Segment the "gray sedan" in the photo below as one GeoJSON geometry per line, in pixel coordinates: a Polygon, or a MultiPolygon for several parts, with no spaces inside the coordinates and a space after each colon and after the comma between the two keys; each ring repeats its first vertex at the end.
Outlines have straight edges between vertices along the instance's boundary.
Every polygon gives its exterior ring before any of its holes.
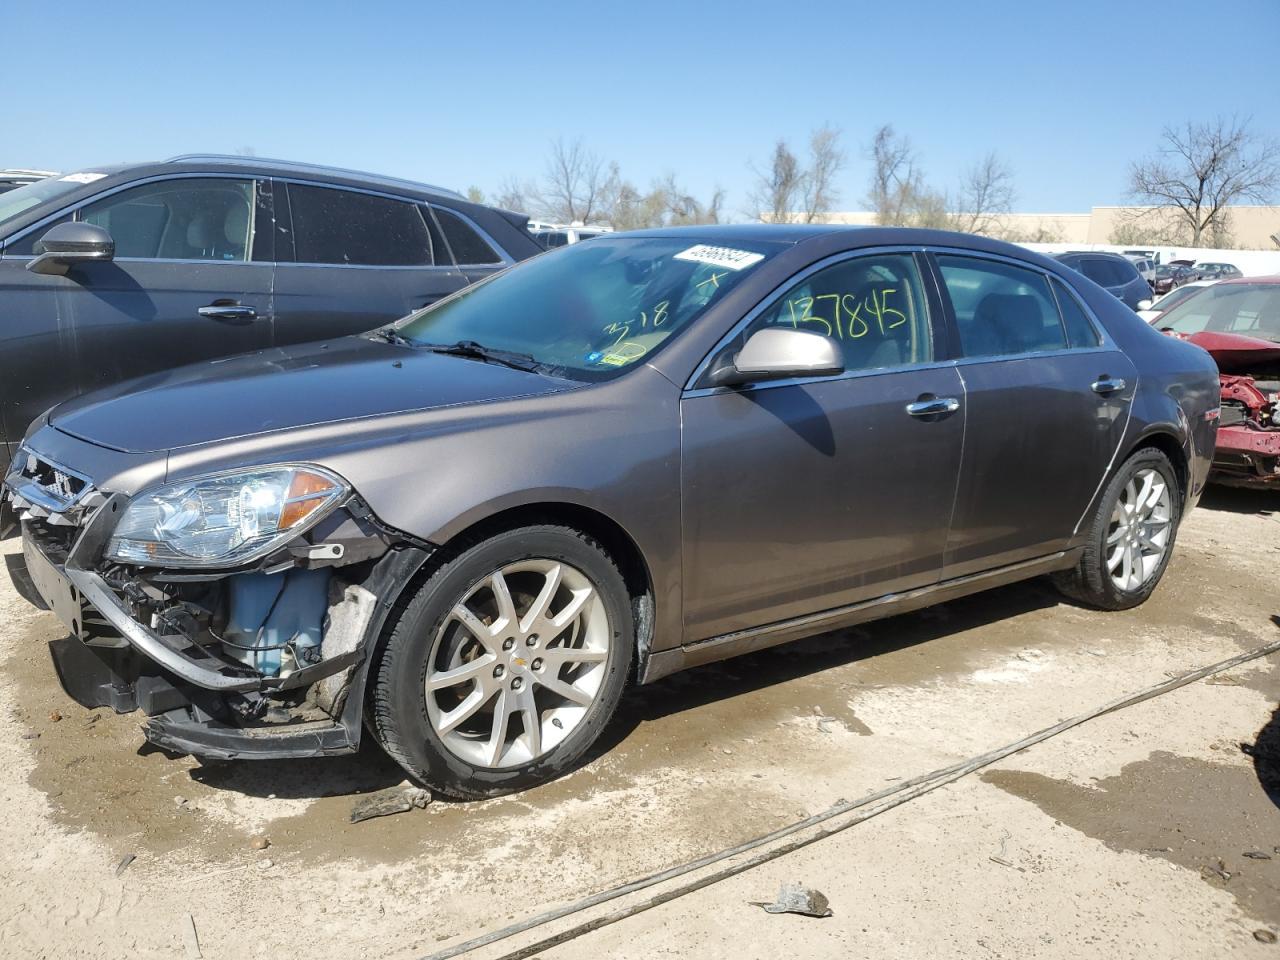
{"type": "Polygon", "coordinates": [[[530,787],[570,769],[605,729],[627,684],[644,684],[686,668],[1046,573],[1072,599],[1108,610],[1141,604],[1162,578],[1181,518],[1200,498],[1214,447],[1219,388],[1214,363],[1201,349],[1155,332],[1103,289],[1061,263],[1000,242],[936,231],[781,226],[689,228],[611,235],[540,256],[368,335],[252,353],[137,380],[56,407],[30,428],[5,483],[22,519],[28,595],[58,615],[74,636],[54,647],[62,681],[79,702],[146,714],[146,738],[164,748],[217,758],[303,757],[353,752],[366,728],[412,776],[450,797],[482,797],[530,787]]]}

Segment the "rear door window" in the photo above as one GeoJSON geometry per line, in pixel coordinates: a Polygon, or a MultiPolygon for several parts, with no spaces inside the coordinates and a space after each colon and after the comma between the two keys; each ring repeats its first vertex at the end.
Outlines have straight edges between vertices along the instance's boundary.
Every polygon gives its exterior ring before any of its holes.
{"type": "Polygon", "coordinates": [[[1101,344],[1100,336],[1077,298],[1062,281],[1054,277],[1051,281],[1070,346],[1074,348],[1096,347],[1101,344]]]}
{"type": "Polygon", "coordinates": [[[114,241],[116,258],[225,261],[244,262],[249,259],[255,228],[253,180],[182,178],[145,184],[118,192],[81,208],[79,220],[106,228],[114,241]]]}
{"type": "Polygon", "coordinates": [[[434,260],[430,235],[419,206],[411,202],[347,190],[290,183],[288,187],[295,247],[295,260],[301,263],[374,266],[415,266],[432,265],[434,260]]]}
{"type": "Polygon", "coordinates": [[[964,357],[995,357],[1064,349],[1067,345],[1066,335],[1046,276],[1036,271],[1001,262],[951,255],[938,255],[937,261],[952,304],[964,357]]]}
{"type": "Polygon", "coordinates": [[[459,216],[441,207],[433,208],[457,265],[486,265],[502,263],[502,257],[469,225],[459,216]]]}

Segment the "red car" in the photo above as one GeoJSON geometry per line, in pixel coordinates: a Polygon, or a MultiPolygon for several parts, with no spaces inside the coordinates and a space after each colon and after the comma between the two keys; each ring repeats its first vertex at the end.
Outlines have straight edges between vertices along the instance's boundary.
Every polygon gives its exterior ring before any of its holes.
{"type": "Polygon", "coordinates": [[[1210,353],[1220,369],[1221,411],[1211,480],[1232,485],[1280,489],[1280,276],[1221,281],[1205,288],[1153,320],[1153,327],[1197,344],[1210,353]]]}

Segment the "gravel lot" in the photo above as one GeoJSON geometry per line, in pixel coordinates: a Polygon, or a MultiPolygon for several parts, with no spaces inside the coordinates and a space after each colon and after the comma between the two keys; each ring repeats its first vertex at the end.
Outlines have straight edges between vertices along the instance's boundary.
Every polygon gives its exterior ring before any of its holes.
{"type": "MultiPolygon", "coordinates": [[[[435,802],[423,810],[353,825],[346,819],[357,796],[400,782],[399,770],[373,747],[354,757],[311,762],[206,764],[145,749],[134,717],[84,710],[61,693],[46,648],[63,633],[52,616],[28,607],[0,580],[0,600],[0,955],[18,957],[194,957],[193,926],[204,958],[420,957],[536,911],[752,837],[823,808],[1007,743],[1125,693],[1280,638],[1280,495],[1215,490],[1185,523],[1167,579],[1147,606],[1124,614],[1094,613],[1062,603],[1045,584],[1030,583],[680,675],[631,694],[595,759],[557,784],[484,804],[435,802]]],[[[1280,755],[1280,657],[1269,658],[1090,723],[857,827],[734,878],[540,954],[544,957],[760,956],[1013,957],[1280,955],[1267,933],[1280,933],[1280,784],[1276,769],[1240,749],[1260,738],[1280,755]],[[768,900],[791,878],[822,890],[835,912],[829,920],[767,914],[746,901],[768,900]]]]}

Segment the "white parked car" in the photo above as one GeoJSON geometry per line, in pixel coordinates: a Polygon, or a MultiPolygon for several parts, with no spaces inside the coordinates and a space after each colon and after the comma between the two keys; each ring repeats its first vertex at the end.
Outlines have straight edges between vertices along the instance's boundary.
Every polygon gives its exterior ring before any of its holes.
{"type": "Polygon", "coordinates": [[[603,234],[611,232],[611,228],[604,226],[589,226],[579,223],[564,225],[533,221],[529,221],[527,228],[534,239],[549,249],[568,245],[597,237],[603,234]]]}
{"type": "Polygon", "coordinates": [[[1139,302],[1138,316],[1148,323],[1154,322],[1157,317],[1197,293],[1199,289],[1213,285],[1217,280],[1197,280],[1177,287],[1155,300],[1147,300],[1139,302]]]}

